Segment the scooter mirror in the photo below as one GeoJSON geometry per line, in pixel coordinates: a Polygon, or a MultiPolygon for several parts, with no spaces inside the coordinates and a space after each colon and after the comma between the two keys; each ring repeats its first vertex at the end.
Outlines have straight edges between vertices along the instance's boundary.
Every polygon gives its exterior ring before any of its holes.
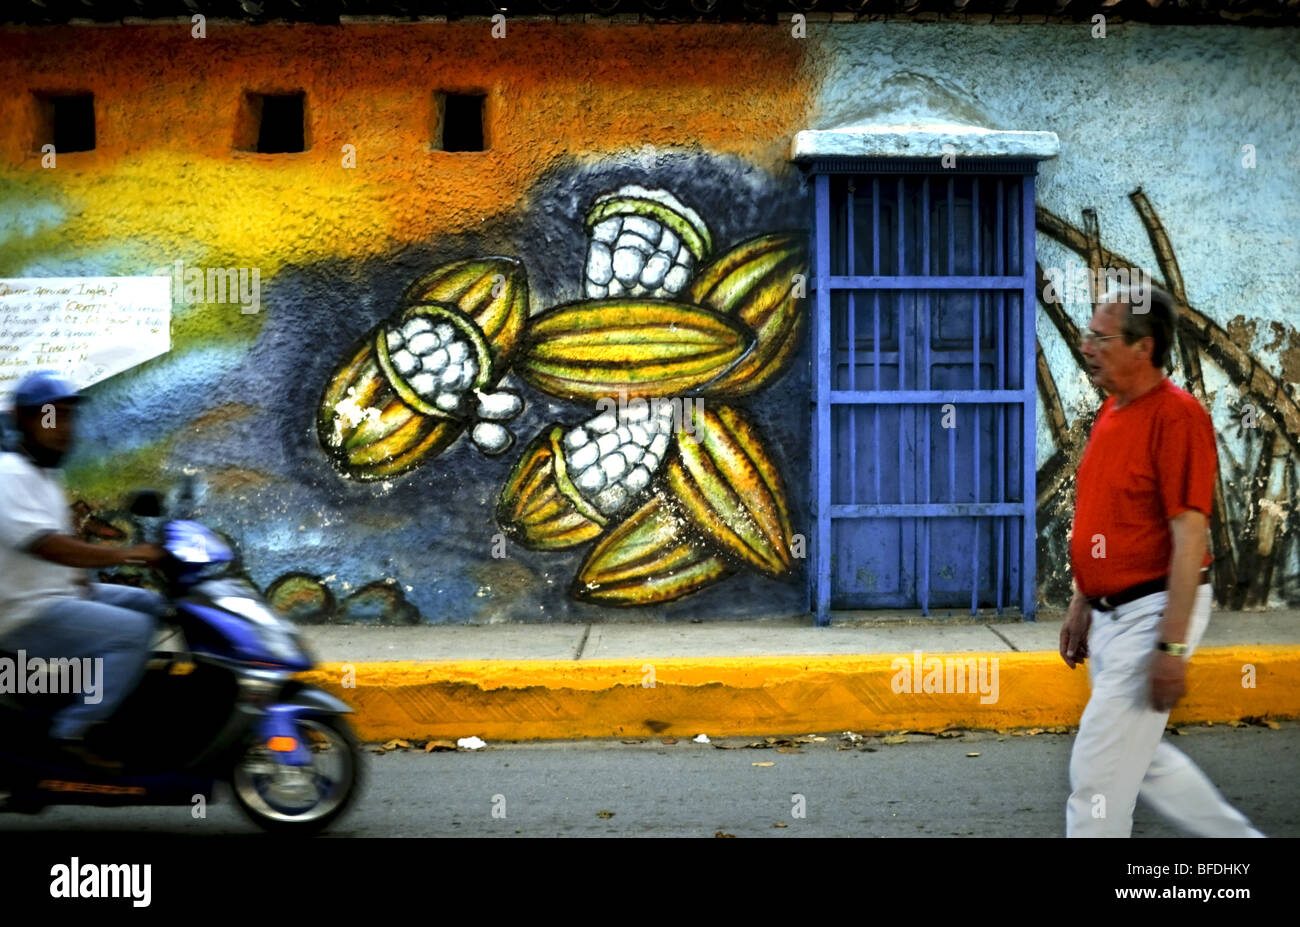
{"type": "Polygon", "coordinates": [[[142,517],[159,517],[162,513],[162,496],[154,490],[143,490],[133,494],[129,509],[132,514],[142,517]]]}

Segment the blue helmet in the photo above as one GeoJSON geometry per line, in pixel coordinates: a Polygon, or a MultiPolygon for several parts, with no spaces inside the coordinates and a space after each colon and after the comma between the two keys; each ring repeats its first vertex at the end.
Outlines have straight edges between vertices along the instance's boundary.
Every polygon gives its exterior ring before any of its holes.
{"type": "Polygon", "coordinates": [[[52,371],[44,370],[30,373],[21,380],[12,397],[13,404],[16,409],[39,407],[47,403],[66,401],[78,401],[82,399],[75,386],[52,371]]]}

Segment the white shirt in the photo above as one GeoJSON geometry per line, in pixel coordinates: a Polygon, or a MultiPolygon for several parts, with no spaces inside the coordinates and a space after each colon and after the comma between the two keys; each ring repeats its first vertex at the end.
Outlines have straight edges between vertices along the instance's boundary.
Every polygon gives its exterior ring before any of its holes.
{"type": "Polygon", "coordinates": [[[0,453],[0,636],[33,618],[57,597],[78,595],[77,580],[83,577],[83,570],[53,563],[27,552],[28,545],[47,533],[75,535],[70,511],[57,471],[38,467],[22,453],[0,453]]]}

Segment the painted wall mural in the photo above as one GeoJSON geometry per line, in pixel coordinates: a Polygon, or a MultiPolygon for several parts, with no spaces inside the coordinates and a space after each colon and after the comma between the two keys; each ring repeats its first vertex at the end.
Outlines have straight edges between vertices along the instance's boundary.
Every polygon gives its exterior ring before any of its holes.
{"type": "Polygon", "coordinates": [[[406,289],[399,311],[361,338],[326,386],[318,417],[318,438],[343,476],[368,481],[398,476],[439,455],[469,428],[473,444],[488,456],[504,453],[515,441],[504,423],[521,415],[525,400],[519,391],[496,388],[509,369],[534,389],[557,399],[596,405],[598,414],[585,420],[543,427],[518,458],[496,500],[496,521],[512,540],[532,550],[562,550],[596,541],[572,580],[571,594],[582,601],[615,606],[650,605],[682,598],[747,566],[780,579],[791,573],[793,532],[782,473],[755,425],[727,401],[756,392],[784,374],[806,329],[807,235],[799,231],[754,236],[715,256],[707,223],[671,191],[630,184],[597,196],[584,217],[589,237],[583,285],[587,298],[529,314],[527,274],[522,262],[504,257],[459,260],[433,270],[406,289]]]}
{"type": "MultiPolygon", "coordinates": [[[[432,269],[419,269],[351,347],[333,356],[317,382],[311,446],[291,446],[300,478],[350,510],[404,532],[432,514],[454,529],[427,543],[436,572],[459,559],[481,577],[472,599],[502,597],[496,608],[513,618],[537,600],[539,617],[580,616],[628,606],[650,616],[688,615],[704,594],[717,592],[709,608],[740,617],[759,605],[802,611],[806,584],[801,523],[807,503],[796,491],[806,484],[806,315],[807,235],[790,220],[806,218],[803,190],[768,179],[758,205],[728,200],[724,184],[737,166],[727,160],[681,154],[650,184],[636,165],[571,166],[545,179],[524,208],[565,230],[572,259],[559,261],[556,247],[520,247],[514,256],[474,256],[475,242],[440,242],[432,269]],[[545,585],[542,593],[497,592],[502,575],[545,585]],[[470,536],[475,546],[449,551],[455,538],[470,536]],[[578,206],[566,215],[556,205],[566,201],[578,206]]],[[[333,578],[292,568],[270,582],[272,602],[301,621],[414,621],[421,614],[402,596],[402,585],[376,577],[366,584],[370,608],[331,595],[333,578]]]]}
{"type": "MultiPolygon", "coordinates": [[[[881,23],[820,25],[797,42],[782,30],[749,27],[517,25],[503,42],[473,24],[228,27],[201,43],[166,25],[0,32],[0,277],[137,275],[161,267],[258,271],[260,312],[183,287],[174,302],[171,352],[92,387],[67,477],[85,535],[118,544],[136,537],[124,494],[196,477],[198,512],[241,548],[245,574],[297,621],[360,623],[742,619],[806,614],[809,552],[795,549],[809,529],[810,308],[791,285],[808,263],[809,194],[787,157],[793,133],[873,116],[904,122],[923,111],[993,128],[1054,130],[1062,156],[1041,166],[1037,191],[1040,268],[1142,267],[1185,307],[1172,375],[1205,402],[1218,429],[1221,475],[1213,522],[1218,595],[1233,608],[1300,604],[1300,534],[1294,512],[1300,451],[1300,317],[1297,313],[1300,117],[1293,102],[1299,52],[1268,29],[1123,27],[1100,42],[1073,28],[881,23]],[[31,151],[33,90],[95,93],[96,146],[43,170],[31,151]],[[232,141],[246,93],[273,86],[304,91],[307,150],[273,155],[238,149],[232,141]],[[436,90],[485,93],[485,152],[435,151],[429,131],[436,90]],[[1243,173],[1236,156],[1243,142],[1259,146],[1259,166],[1243,173]],[[355,148],[355,169],[340,163],[343,145],[355,148]]],[[[1067,533],[1074,467],[1100,400],[1079,367],[1078,338],[1091,307],[1043,299],[1039,304],[1039,599],[1060,606],[1068,584],[1067,533]]]]}

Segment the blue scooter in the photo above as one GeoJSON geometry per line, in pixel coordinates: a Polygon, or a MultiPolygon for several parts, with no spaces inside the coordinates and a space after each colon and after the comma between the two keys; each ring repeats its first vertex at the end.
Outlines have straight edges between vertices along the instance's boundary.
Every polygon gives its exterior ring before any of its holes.
{"type": "MultiPolygon", "coordinates": [[[[47,734],[51,715],[81,694],[64,692],[68,667],[49,662],[45,686],[27,686],[27,694],[0,694],[0,812],[35,813],[50,805],[190,805],[211,801],[217,781],[229,782],[238,805],[259,827],[275,832],[316,833],[348,809],[362,784],[362,756],[345,716],[352,711],[346,703],[293,677],[313,665],[295,625],[276,615],[256,589],[231,571],[235,554],[219,536],[194,520],[161,522],[159,544],[169,554],[159,568],[172,609],[165,622],[168,639],[158,642],[142,681],[106,722],[91,729],[85,743],[96,755],[121,765],[111,770],[82,762],[53,746],[47,734]]],[[[156,492],[137,493],[130,510],[143,522],[160,522],[161,500],[156,492]]],[[[0,652],[0,659],[17,660],[18,654],[0,652]]]]}

